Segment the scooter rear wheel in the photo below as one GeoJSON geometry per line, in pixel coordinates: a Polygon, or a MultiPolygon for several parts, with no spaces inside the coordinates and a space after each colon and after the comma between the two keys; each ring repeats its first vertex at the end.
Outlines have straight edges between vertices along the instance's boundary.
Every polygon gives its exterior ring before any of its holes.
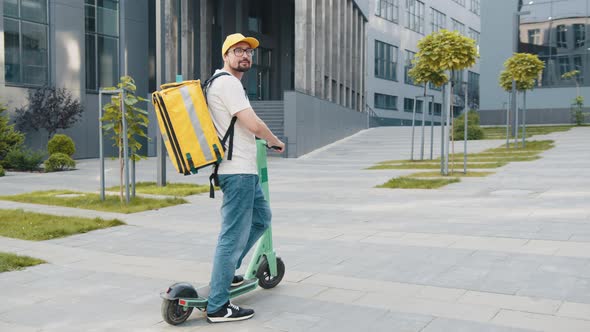
{"type": "Polygon", "coordinates": [[[162,317],[168,324],[173,325],[178,325],[186,321],[193,311],[192,307],[185,308],[179,304],[178,300],[168,300],[164,299],[162,303],[161,309],[162,317]]]}
{"type": "Polygon", "coordinates": [[[262,260],[259,266],[257,274],[258,282],[259,286],[263,288],[268,289],[272,288],[278,285],[281,281],[284,275],[285,271],[285,266],[281,258],[279,257],[276,258],[277,268],[277,274],[276,278],[271,275],[269,266],[266,255],[262,260]]]}

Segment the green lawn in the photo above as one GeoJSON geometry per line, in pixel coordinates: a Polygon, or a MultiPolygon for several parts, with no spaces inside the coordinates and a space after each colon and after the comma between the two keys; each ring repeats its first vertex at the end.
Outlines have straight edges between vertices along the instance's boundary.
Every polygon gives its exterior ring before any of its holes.
{"type": "Polygon", "coordinates": [[[19,202],[70,207],[93,210],[123,213],[132,213],[157,209],[187,203],[187,201],[181,198],[173,198],[159,199],[139,197],[132,198],[129,204],[121,203],[118,196],[110,195],[106,195],[105,201],[101,201],[99,194],[77,192],[66,190],[51,190],[49,191],[41,191],[9,196],[0,196],[0,200],[6,200],[19,202]]]}
{"type": "MultiPolygon", "coordinates": [[[[366,169],[371,170],[399,169],[440,169],[440,162],[438,163],[412,163],[390,164],[381,164],[372,166],[366,169]]],[[[501,162],[479,163],[471,163],[467,162],[468,169],[485,169],[498,168],[506,165],[508,162],[501,162]]],[[[463,167],[462,159],[461,162],[456,162],[454,166],[460,167],[456,165],[463,167]]]]}
{"type": "MultiPolygon", "coordinates": [[[[450,173],[454,168],[454,172],[450,174],[453,178],[442,176],[439,171],[423,172],[415,173],[393,179],[378,187],[395,188],[422,188],[427,189],[438,188],[450,183],[458,182],[460,177],[484,177],[494,172],[473,172],[474,169],[490,169],[504,166],[510,162],[531,161],[540,159],[539,153],[554,147],[554,141],[550,140],[545,140],[541,141],[527,141],[526,148],[522,148],[521,141],[515,149],[514,143],[510,143],[508,150],[505,145],[498,148],[492,148],[479,153],[468,154],[467,168],[471,171],[466,174],[462,174],[463,166],[464,154],[460,153],[450,156],[449,167],[450,173]],[[420,179],[424,177],[441,178],[439,179],[420,179]]],[[[370,170],[403,169],[432,169],[440,170],[440,159],[433,160],[386,160],[366,169],[370,170]]],[[[545,133],[542,131],[551,129],[555,131],[564,130],[568,130],[573,126],[557,126],[555,127],[547,127],[548,129],[539,128],[533,132],[545,133]]]]}
{"type": "MultiPolygon", "coordinates": [[[[556,132],[562,132],[567,131],[574,127],[576,127],[572,125],[568,125],[564,126],[526,126],[526,136],[527,138],[531,137],[535,135],[542,135],[551,133],[556,132]]],[[[497,127],[481,127],[484,132],[484,139],[506,139],[506,126],[499,126],[497,127]]],[[[520,127],[518,137],[522,138],[522,130],[520,127]]],[[[510,137],[514,138],[513,136],[510,137]]]]}
{"type": "MultiPolygon", "coordinates": [[[[156,185],[156,182],[137,182],[136,185],[136,193],[145,194],[159,195],[172,196],[186,196],[204,193],[208,193],[210,189],[209,185],[201,185],[185,183],[167,183],[167,185],[162,187],[156,185]]],[[[107,188],[108,191],[112,191],[119,192],[119,186],[107,188]]]]}
{"type": "Polygon", "coordinates": [[[99,218],[70,217],[28,212],[21,210],[0,210],[0,236],[37,241],[46,240],[64,237],[75,234],[84,233],[94,230],[116,226],[125,224],[117,219],[107,220],[99,218]]]}
{"type": "Polygon", "coordinates": [[[10,271],[21,270],[27,267],[42,264],[47,262],[42,260],[26,256],[21,256],[9,253],[0,252],[0,272],[6,272],[10,271]]]}
{"type": "MultiPolygon", "coordinates": [[[[456,177],[484,177],[490,175],[495,173],[493,172],[484,172],[486,171],[472,172],[468,171],[466,175],[461,170],[457,170],[452,174],[450,174],[451,176],[456,177]]],[[[411,178],[432,177],[443,177],[445,176],[441,175],[440,171],[437,171],[433,172],[418,172],[403,176],[406,177],[411,178]]]]}
{"type": "Polygon", "coordinates": [[[397,178],[392,178],[387,182],[381,185],[376,186],[376,188],[389,188],[394,189],[398,188],[403,189],[436,189],[452,183],[456,183],[460,181],[459,179],[455,178],[433,179],[418,179],[402,177],[397,178]]]}
{"type": "MultiPolygon", "coordinates": [[[[514,154],[502,156],[497,156],[494,154],[489,154],[485,156],[479,156],[476,154],[468,154],[468,162],[492,162],[531,161],[536,160],[540,158],[536,153],[529,155],[522,155],[514,154]]],[[[440,159],[436,159],[432,160],[394,160],[382,162],[379,162],[378,165],[405,164],[429,164],[437,162],[440,163],[440,159]]],[[[462,163],[464,160],[463,155],[456,155],[449,160],[462,163]]]]}
{"type": "Polygon", "coordinates": [[[522,146],[522,142],[519,142],[515,149],[514,141],[509,143],[509,147],[507,150],[506,143],[497,148],[488,149],[484,152],[491,153],[506,153],[506,151],[537,153],[548,150],[554,147],[554,140],[542,140],[540,141],[527,141],[525,149],[522,146]]]}

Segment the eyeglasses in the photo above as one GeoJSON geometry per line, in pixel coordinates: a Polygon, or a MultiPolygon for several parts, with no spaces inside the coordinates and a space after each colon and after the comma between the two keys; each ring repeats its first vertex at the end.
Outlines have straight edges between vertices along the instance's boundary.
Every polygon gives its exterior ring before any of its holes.
{"type": "Polygon", "coordinates": [[[251,57],[254,53],[254,49],[250,49],[234,48],[233,51],[234,55],[238,57],[240,57],[244,55],[244,53],[251,57]]]}

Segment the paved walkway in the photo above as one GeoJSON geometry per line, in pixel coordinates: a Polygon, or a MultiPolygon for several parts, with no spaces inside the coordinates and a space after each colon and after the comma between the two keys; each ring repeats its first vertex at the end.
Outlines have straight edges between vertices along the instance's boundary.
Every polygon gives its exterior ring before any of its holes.
{"type": "MultiPolygon", "coordinates": [[[[47,264],[0,275],[0,331],[384,331],[484,331],[590,331],[590,128],[575,128],[568,132],[537,136],[533,139],[554,139],[558,147],[543,153],[541,160],[508,164],[487,178],[468,178],[439,190],[388,190],[373,187],[410,170],[367,171],[362,169],[382,160],[409,158],[409,128],[377,128],[366,131],[298,159],[270,158],[269,169],[276,250],[286,263],[285,280],[273,290],[258,290],[236,299],[235,303],[256,309],[256,317],[246,322],[211,325],[196,311],[182,327],[170,327],[161,320],[159,292],[175,281],[188,281],[196,285],[208,282],[219,222],[219,199],[212,200],[206,195],[189,196],[190,204],[128,215],[0,201],[0,208],[19,208],[56,214],[113,217],[124,220],[128,225],[50,241],[32,242],[0,237],[0,250],[29,255],[47,260],[47,264]]],[[[10,174],[0,180],[0,194],[13,194],[30,191],[63,188],[90,191],[98,190],[98,160],[82,160],[77,171],[47,174],[10,174]]],[[[138,163],[137,180],[154,181],[155,159],[138,163]]],[[[187,177],[174,174],[169,165],[169,181],[206,183],[206,174],[187,177]]],[[[500,140],[472,142],[471,153],[504,143],[500,140]]],[[[108,161],[108,186],[117,184],[116,162],[108,161]]]]}

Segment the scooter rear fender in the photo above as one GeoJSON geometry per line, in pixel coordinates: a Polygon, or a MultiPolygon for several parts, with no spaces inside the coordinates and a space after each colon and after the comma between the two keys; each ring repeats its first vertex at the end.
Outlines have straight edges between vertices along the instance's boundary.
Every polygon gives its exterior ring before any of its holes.
{"type": "Polygon", "coordinates": [[[185,282],[179,282],[181,283],[176,283],[170,286],[167,291],[160,294],[161,298],[169,300],[176,300],[180,298],[197,298],[198,296],[196,289],[190,284],[185,282]]]}

